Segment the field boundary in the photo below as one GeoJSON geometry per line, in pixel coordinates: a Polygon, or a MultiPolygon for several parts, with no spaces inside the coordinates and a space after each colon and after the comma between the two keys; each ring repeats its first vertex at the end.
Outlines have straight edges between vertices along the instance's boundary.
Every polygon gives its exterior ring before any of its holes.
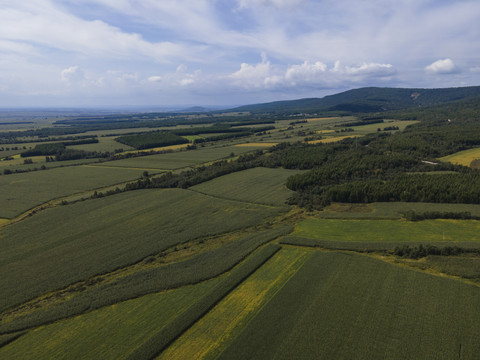
{"type": "Polygon", "coordinates": [[[159,354],[176,339],[181,335],[193,324],[197,321],[209,311],[227,295],[281,249],[281,245],[269,244],[248,258],[235,269],[231,272],[230,276],[227,278],[213,290],[177,317],[130,354],[126,360],[150,360],[159,354]]]}

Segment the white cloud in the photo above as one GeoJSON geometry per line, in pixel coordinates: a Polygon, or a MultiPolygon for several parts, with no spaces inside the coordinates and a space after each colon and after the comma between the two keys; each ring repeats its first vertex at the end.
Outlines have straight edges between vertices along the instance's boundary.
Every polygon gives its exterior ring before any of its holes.
{"type": "Polygon", "coordinates": [[[239,9],[252,7],[263,6],[271,7],[271,6],[279,8],[295,7],[305,2],[305,0],[238,0],[238,7],[239,9]]]}
{"type": "Polygon", "coordinates": [[[75,65],[67,68],[61,71],[61,79],[62,81],[70,83],[72,81],[79,80],[83,79],[83,71],[79,70],[79,66],[75,65]]]}
{"type": "Polygon", "coordinates": [[[438,60],[431,64],[425,67],[426,72],[429,74],[449,74],[457,72],[458,70],[455,64],[451,59],[447,58],[448,59],[438,60]]]}
{"type": "Polygon", "coordinates": [[[287,68],[285,75],[285,79],[290,82],[294,85],[298,83],[309,83],[318,81],[322,79],[327,69],[327,65],[319,61],[312,63],[306,61],[299,65],[292,65],[287,68]]]}
{"type": "Polygon", "coordinates": [[[368,77],[388,77],[394,75],[396,72],[395,68],[391,64],[369,63],[364,63],[360,65],[352,66],[348,66],[342,67],[339,61],[337,61],[332,71],[334,72],[343,73],[347,75],[355,76],[368,77]]]}
{"type": "Polygon", "coordinates": [[[391,64],[367,63],[355,66],[344,66],[337,60],[329,70],[327,65],[320,61],[313,62],[305,61],[301,64],[293,64],[282,70],[280,66],[273,67],[269,61],[264,56],[262,62],[252,65],[246,63],[242,63],[240,69],[229,76],[236,86],[255,89],[290,89],[291,91],[316,88],[333,88],[366,82],[373,78],[380,80],[389,79],[396,74],[396,70],[391,64]]]}
{"type": "Polygon", "coordinates": [[[8,41],[37,47],[44,47],[91,56],[110,57],[127,56],[133,58],[140,56],[153,58],[158,61],[162,61],[181,52],[181,46],[168,41],[152,42],[144,40],[140,34],[125,32],[118,28],[110,25],[101,20],[84,20],[65,11],[49,0],[39,0],[35,2],[24,2],[20,5],[10,0],[4,0],[8,2],[0,10],[0,39],[8,39],[8,41]]]}

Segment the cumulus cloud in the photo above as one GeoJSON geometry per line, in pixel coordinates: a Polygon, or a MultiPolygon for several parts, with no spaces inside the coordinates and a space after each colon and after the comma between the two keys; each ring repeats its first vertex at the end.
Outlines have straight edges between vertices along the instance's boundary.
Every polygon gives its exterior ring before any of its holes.
{"type": "Polygon", "coordinates": [[[340,62],[336,61],[332,72],[339,73],[347,75],[365,77],[388,77],[393,75],[396,73],[396,69],[390,64],[372,63],[364,63],[360,65],[346,66],[342,66],[340,62]]]}
{"type": "Polygon", "coordinates": [[[161,86],[188,87],[195,85],[199,80],[201,75],[201,71],[197,70],[193,72],[188,72],[188,68],[183,63],[177,67],[175,72],[162,75],[155,75],[147,77],[147,82],[154,84],[157,84],[161,86]]]}
{"type": "Polygon", "coordinates": [[[247,63],[242,63],[239,70],[229,76],[234,82],[238,86],[246,88],[271,88],[278,84],[281,80],[280,76],[276,74],[276,70],[272,66],[265,54],[262,54],[262,62],[254,65],[251,65],[247,63]]]}
{"type": "Polygon", "coordinates": [[[240,69],[229,76],[234,80],[235,85],[247,88],[282,89],[300,90],[307,88],[332,88],[365,82],[375,78],[380,81],[384,79],[389,79],[396,74],[396,70],[391,64],[371,63],[366,63],[359,65],[352,65],[344,66],[337,60],[331,68],[321,61],[312,62],[306,61],[300,64],[289,65],[286,69],[282,70],[280,66],[274,67],[264,56],[262,62],[253,65],[242,62],[240,69]]]}
{"type": "Polygon", "coordinates": [[[290,82],[294,85],[297,83],[309,83],[319,81],[324,75],[327,69],[327,65],[319,61],[312,63],[306,61],[302,64],[298,65],[293,65],[289,66],[285,73],[285,79],[290,82]]]}
{"type": "Polygon", "coordinates": [[[458,72],[458,70],[454,62],[449,58],[446,59],[438,60],[429,65],[425,67],[426,72],[429,74],[451,74],[457,72],[458,72]]]}

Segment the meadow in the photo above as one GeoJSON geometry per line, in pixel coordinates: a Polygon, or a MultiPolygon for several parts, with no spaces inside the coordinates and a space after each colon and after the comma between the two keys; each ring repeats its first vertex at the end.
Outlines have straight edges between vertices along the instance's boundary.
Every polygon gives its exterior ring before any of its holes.
{"type": "Polygon", "coordinates": [[[401,358],[416,359],[474,359],[480,351],[478,336],[480,332],[480,288],[452,280],[442,278],[388,264],[365,256],[332,252],[316,252],[242,330],[229,346],[221,353],[218,359],[381,359],[397,359],[401,358]]]}
{"type": "Polygon", "coordinates": [[[169,247],[201,237],[210,236],[261,224],[271,217],[280,214],[282,209],[215,198],[186,190],[174,189],[157,190],[140,190],[49,209],[20,222],[0,229],[0,243],[2,250],[0,257],[1,271],[3,275],[0,281],[3,296],[0,300],[0,310],[28,300],[44,293],[139,261],[148,256],[159,252],[169,247]]]}

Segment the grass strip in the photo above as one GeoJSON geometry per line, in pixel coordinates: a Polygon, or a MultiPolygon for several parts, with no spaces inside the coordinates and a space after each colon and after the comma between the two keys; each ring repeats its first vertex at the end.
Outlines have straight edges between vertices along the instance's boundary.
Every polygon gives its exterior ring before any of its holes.
{"type": "Polygon", "coordinates": [[[189,328],[192,324],[198,320],[218,303],[222,299],[243,281],[275,254],[281,247],[274,244],[269,244],[248,258],[243,263],[233,270],[229,277],[208,294],[202,298],[148,340],[134,352],[128,356],[127,360],[150,360],[160,353],[171,343],[189,328]]]}

